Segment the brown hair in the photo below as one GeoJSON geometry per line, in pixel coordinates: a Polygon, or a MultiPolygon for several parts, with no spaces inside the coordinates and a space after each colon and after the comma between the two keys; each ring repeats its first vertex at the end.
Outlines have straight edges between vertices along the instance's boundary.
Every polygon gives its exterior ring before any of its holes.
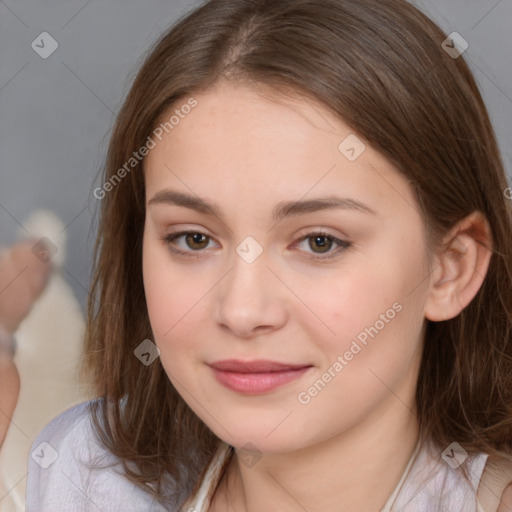
{"type": "MultiPolygon", "coordinates": [[[[454,319],[427,323],[423,357],[417,385],[417,412],[423,438],[430,438],[442,451],[455,440],[470,454],[481,452],[493,454],[512,452],[512,212],[504,193],[507,183],[495,135],[482,97],[463,56],[453,60],[441,47],[447,36],[428,17],[403,0],[211,0],[184,17],[162,37],[145,60],[122,107],[111,138],[103,179],[107,182],[147,140],[157,122],[170,107],[226,78],[238,83],[264,84],[279,92],[294,91],[324,105],[341,118],[359,136],[386,157],[413,186],[427,229],[429,248],[433,250],[450,227],[469,214],[480,210],[488,220],[492,231],[493,252],[488,273],[474,300],[454,319]]],[[[152,338],[142,280],[142,243],[145,213],[145,193],[142,161],[102,199],[100,224],[94,252],[95,267],[89,301],[86,340],[87,368],[92,370],[97,392],[103,399],[104,408],[94,408],[96,429],[106,447],[123,461],[129,479],[165,500],[165,486],[175,483],[176,493],[189,494],[220,441],[196,416],[173,387],[159,361],[147,367],[132,354],[144,338],[152,338]]]]}

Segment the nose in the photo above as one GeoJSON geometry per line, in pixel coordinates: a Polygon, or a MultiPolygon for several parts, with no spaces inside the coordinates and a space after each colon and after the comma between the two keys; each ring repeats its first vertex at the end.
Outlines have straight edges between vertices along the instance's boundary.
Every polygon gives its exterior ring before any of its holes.
{"type": "Polygon", "coordinates": [[[215,310],[215,319],[222,329],[227,330],[237,337],[248,338],[261,334],[267,333],[280,328],[286,323],[289,313],[285,286],[267,266],[268,262],[263,254],[255,261],[249,264],[236,254],[231,269],[216,289],[216,294],[214,298],[215,310]]]}

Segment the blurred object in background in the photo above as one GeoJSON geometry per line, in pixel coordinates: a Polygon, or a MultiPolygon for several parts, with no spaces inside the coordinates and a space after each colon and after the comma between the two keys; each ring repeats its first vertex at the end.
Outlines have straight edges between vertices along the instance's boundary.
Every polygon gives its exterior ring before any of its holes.
{"type": "Polygon", "coordinates": [[[45,289],[17,330],[15,336],[17,347],[14,360],[20,376],[21,386],[17,405],[3,445],[0,451],[0,511],[21,512],[25,510],[25,497],[28,459],[30,447],[37,434],[48,421],[69,407],[90,398],[87,388],[79,383],[78,375],[85,324],[81,308],[71,288],[60,270],[65,257],[65,228],[59,218],[49,212],[38,211],[23,223],[37,242],[31,242],[33,255],[45,264],[51,264],[54,268],[45,289]]]}

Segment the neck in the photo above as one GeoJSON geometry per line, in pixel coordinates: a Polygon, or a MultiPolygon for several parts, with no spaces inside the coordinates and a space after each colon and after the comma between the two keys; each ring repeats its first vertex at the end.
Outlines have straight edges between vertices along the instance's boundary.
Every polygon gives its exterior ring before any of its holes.
{"type": "Polygon", "coordinates": [[[340,434],[291,453],[265,454],[252,468],[242,464],[235,453],[221,481],[210,510],[254,512],[264,510],[271,512],[318,512],[328,510],[364,510],[370,512],[379,512],[397,485],[414,451],[419,435],[419,427],[414,410],[414,390],[408,390],[408,399],[405,403],[393,393],[370,415],[340,434]]]}

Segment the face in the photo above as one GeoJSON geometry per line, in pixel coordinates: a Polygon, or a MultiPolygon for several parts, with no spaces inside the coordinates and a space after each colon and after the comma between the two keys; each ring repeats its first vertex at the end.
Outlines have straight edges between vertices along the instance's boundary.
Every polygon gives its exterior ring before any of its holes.
{"type": "Polygon", "coordinates": [[[413,396],[421,351],[428,270],[423,221],[408,182],[378,153],[354,135],[342,121],[311,100],[273,96],[263,90],[220,83],[205,93],[193,96],[198,103],[152,148],[145,161],[146,209],[143,249],[143,276],[149,316],[163,366],[171,382],[200,419],[219,437],[237,448],[251,443],[264,452],[277,453],[303,448],[341,434],[365,419],[376,418],[400,396],[413,396]]]}

